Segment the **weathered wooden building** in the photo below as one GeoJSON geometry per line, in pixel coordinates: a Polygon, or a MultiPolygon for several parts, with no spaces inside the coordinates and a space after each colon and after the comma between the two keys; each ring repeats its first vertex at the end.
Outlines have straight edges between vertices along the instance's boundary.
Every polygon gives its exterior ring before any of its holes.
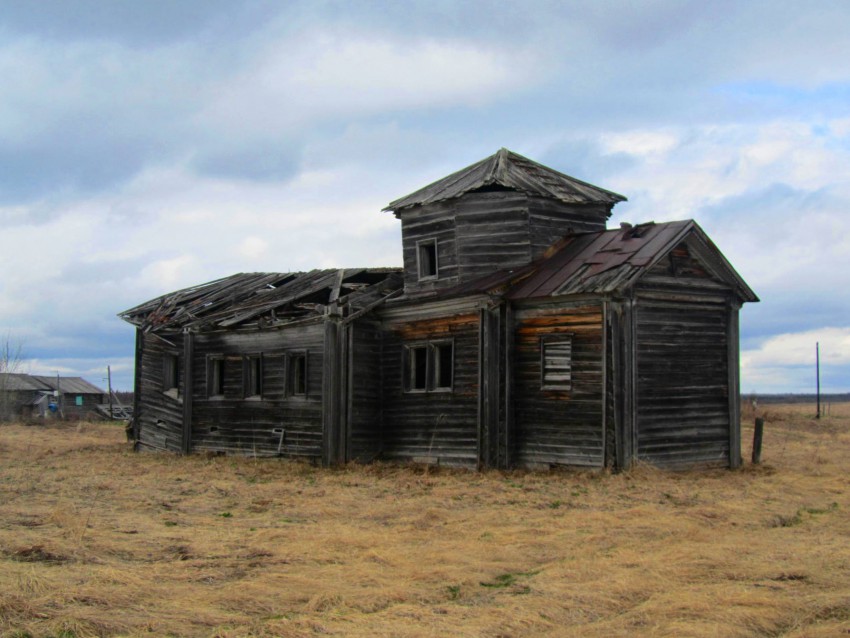
{"type": "Polygon", "coordinates": [[[207,451],[314,458],[326,464],[381,458],[477,467],[547,466],[628,467],[638,458],[661,466],[736,465],[740,462],[738,355],[738,313],[742,304],[757,297],[693,220],[605,229],[613,206],[626,198],[575,179],[504,150],[388,205],[402,225],[403,268],[320,270],[304,273],[244,273],[160,297],[119,315],[137,327],[134,434],[139,448],[180,452],[207,451]]]}
{"type": "Polygon", "coordinates": [[[53,418],[84,419],[94,412],[99,404],[103,404],[105,395],[104,391],[80,377],[55,377],[3,372],[0,376],[0,419],[20,419],[26,421],[36,419],[53,418]]]}

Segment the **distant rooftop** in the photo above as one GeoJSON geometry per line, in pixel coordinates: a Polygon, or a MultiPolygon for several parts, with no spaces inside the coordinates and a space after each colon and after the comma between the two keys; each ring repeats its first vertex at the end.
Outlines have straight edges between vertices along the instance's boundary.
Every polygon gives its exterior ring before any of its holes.
{"type": "Polygon", "coordinates": [[[2,381],[2,387],[8,390],[17,391],[33,390],[38,391],[53,391],[59,389],[62,393],[77,394],[105,394],[105,391],[92,384],[80,377],[64,377],[46,376],[11,373],[1,373],[0,377],[2,381]]]}

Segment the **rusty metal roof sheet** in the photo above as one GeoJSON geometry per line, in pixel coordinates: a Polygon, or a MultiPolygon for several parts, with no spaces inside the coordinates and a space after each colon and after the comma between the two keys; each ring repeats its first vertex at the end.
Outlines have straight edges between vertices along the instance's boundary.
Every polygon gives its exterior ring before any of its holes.
{"type": "Polygon", "coordinates": [[[459,197],[468,192],[487,187],[498,186],[554,199],[573,204],[603,203],[612,205],[627,200],[624,196],[595,186],[564,174],[503,148],[495,154],[390,203],[384,210],[397,212],[402,209],[459,197]]]}
{"type": "Polygon", "coordinates": [[[278,325],[313,316],[320,316],[329,304],[336,304],[354,312],[378,301],[383,297],[400,289],[402,285],[401,269],[396,268],[354,268],[350,269],[327,269],[289,273],[242,273],[164,295],[120,313],[120,317],[146,331],[234,327],[249,322],[260,322],[266,325],[278,325]]]}
{"type": "Polygon", "coordinates": [[[724,276],[735,288],[744,301],[758,301],[756,296],[698,225],[692,220],[661,223],[649,223],[592,233],[574,235],[565,238],[563,247],[550,257],[539,263],[531,274],[507,293],[507,297],[514,300],[559,295],[594,293],[603,294],[620,291],[635,282],[637,278],[690,234],[696,234],[716,255],[724,271],[724,276]]]}

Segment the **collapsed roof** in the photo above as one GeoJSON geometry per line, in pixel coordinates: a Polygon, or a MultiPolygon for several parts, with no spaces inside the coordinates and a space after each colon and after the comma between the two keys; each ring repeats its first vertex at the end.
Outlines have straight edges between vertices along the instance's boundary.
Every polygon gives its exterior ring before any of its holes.
{"type": "Polygon", "coordinates": [[[183,329],[215,329],[251,325],[271,327],[313,317],[320,317],[331,307],[337,308],[342,315],[349,315],[364,311],[401,291],[402,285],[401,270],[396,268],[353,268],[349,269],[320,269],[307,272],[277,273],[241,273],[167,294],[120,313],[120,317],[144,331],[173,331],[183,329]]]}

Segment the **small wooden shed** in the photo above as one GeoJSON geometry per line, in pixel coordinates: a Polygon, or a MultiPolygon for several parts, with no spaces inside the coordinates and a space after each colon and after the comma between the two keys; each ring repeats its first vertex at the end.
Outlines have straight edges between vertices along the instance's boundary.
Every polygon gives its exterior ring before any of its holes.
{"type": "Polygon", "coordinates": [[[243,274],[169,294],[120,314],[137,327],[135,432],[138,448],[312,457],[326,464],[380,458],[473,467],[629,466],[638,458],[667,468],[740,463],[740,428],[738,410],[738,310],[756,296],[693,220],[605,229],[614,204],[626,199],[504,150],[388,205],[402,224],[403,268],[243,274]]]}

